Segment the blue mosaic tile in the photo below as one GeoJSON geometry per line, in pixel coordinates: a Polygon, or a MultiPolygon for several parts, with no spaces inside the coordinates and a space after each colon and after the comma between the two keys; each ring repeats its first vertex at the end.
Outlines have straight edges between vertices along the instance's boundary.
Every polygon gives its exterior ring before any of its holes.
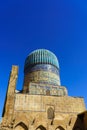
{"type": "Polygon", "coordinates": [[[58,75],[59,75],[59,69],[58,69],[52,65],[46,64],[39,64],[32,66],[28,67],[25,69],[25,73],[27,73],[37,71],[41,71],[42,70],[52,72],[58,75]]]}
{"type": "Polygon", "coordinates": [[[56,58],[55,54],[48,50],[44,49],[40,49],[36,50],[30,53],[26,59],[25,62],[25,68],[28,68],[26,67],[34,64],[46,64],[44,63],[48,64],[51,64],[57,67],[58,69],[59,67],[59,65],[57,57],[56,58]]]}

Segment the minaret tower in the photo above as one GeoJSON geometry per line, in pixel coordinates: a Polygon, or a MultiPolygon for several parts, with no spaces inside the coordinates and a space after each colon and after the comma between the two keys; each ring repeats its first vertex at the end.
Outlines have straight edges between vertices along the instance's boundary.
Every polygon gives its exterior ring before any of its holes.
{"type": "Polygon", "coordinates": [[[9,124],[12,120],[12,116],[14,111],[14,107],[15,95],[16,84],[18,75],[18,66],[14,66],[13,64],[12,69],[13,70],[11,70],[8,84],[8,88],[6,89],[8,89],[6,95],[5,103],[3,113],[3,118],[4,116],[3,121],[5,125],[9,124]]]}

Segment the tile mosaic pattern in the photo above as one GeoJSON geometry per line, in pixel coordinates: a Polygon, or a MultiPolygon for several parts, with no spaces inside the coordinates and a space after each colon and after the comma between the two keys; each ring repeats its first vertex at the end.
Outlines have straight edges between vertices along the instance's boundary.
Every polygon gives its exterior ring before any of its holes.
{"type": "Polygon", "coordinates": [[[42,71],[40,70],[52,72],[58,75],[59,75],[59,69],[52,65],[48,64],[38,64],[36,65],[35,65],[27,67],[27,69],[25,69],[25,73],[28,73],[36,71],[42,71]]]}
{"type": "Polygon", "coordinates": [[[50,94],[49,92],[49,95],[59,96],[63,96],[67,95],[67,91],[65,87],[59,86],[55,86],[47,84],[42,84],[30,83],[29,86],[29,94],[42,95],[48,95],[46,93],[49,89],[50,94]]]}
{"type": "Polygon", "coordinates": [[[25,69],[29,66],[37,64],[50,64],[56,66],[58,69],[59,67],[59,65],[57,57],[55,56],[56,55],[51,52],[51,51],[44,49],[40,49],[36,50],[29,54],[30,55],[26,58],[25,63],[25,69]]]}
{"type": "Polygon", "coordinates": [[[30,81],[31,82],[42,83],[47,84],[45,83],[55,85],[60,85],[60,79],[59,75],[56,74],[48,71],[34,71],[34,72],[26,74],[25,77],[24,84],[28,83],[28,85],[30,81]]]}

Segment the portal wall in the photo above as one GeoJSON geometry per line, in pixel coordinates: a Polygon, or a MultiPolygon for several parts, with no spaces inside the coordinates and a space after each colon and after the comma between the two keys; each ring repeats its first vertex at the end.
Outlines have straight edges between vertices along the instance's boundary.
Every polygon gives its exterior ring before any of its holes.
{"type": "Polygon", "coordinates": [[[85,111],[84,99],[83,98],[73,97],[65,96],[61,97],[55,96],[51,96],[35,95],[20,94],[16,94],[15,97],[15,106],[14,110],[17,111],[43,111],[45,112],[47,107],[50,106],[52,106],[55,110],[55,112],[70,113],[80,113],[84,111],[85,111]]]}

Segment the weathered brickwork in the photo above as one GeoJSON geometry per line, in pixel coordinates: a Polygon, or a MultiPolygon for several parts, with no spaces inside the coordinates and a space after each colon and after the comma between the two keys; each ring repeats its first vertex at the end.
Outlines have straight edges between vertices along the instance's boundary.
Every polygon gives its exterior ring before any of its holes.
{"type": "Polygon", "coordinates": [[[39,83],[48,84],[59,85],[60,81],[59,76],[54,73],[50,72],[42,71],[34,71],[36,72],[29,73],[25,75],[24,80],[24,92],[28,87],[30,82],[39,83]]]}
{"type": "Polygon", "coordinates": [[[20,94],[16,94],[15,99],[15,107],[14,109],[19,111],[23,110],[21,111],[44,111],[44,112],[46,111],[46,107],[49,106],[54,106],[55,110],[55,112],[70,113],[79,113],[84,111],[85,109],[84,101],[83,98],[78,98],[65,96],[63,97],[50,96],[32,95],[20,94]]]}
{"type": "Polygon", "coordinates": [[[12,116],[14,111],[14,107],[15,103],[14,105],[15,97],[15,92],[14,94],[15,91],[17,78],[18,72],[18,66],[12,66],[12,71],[11,71],[9,80],[7,93],[6,98],[6,102],[5,107],[3,113],[4,118],[3,121],[5,125],[7,121],[8,124],[12,119],[12,116]]]}

